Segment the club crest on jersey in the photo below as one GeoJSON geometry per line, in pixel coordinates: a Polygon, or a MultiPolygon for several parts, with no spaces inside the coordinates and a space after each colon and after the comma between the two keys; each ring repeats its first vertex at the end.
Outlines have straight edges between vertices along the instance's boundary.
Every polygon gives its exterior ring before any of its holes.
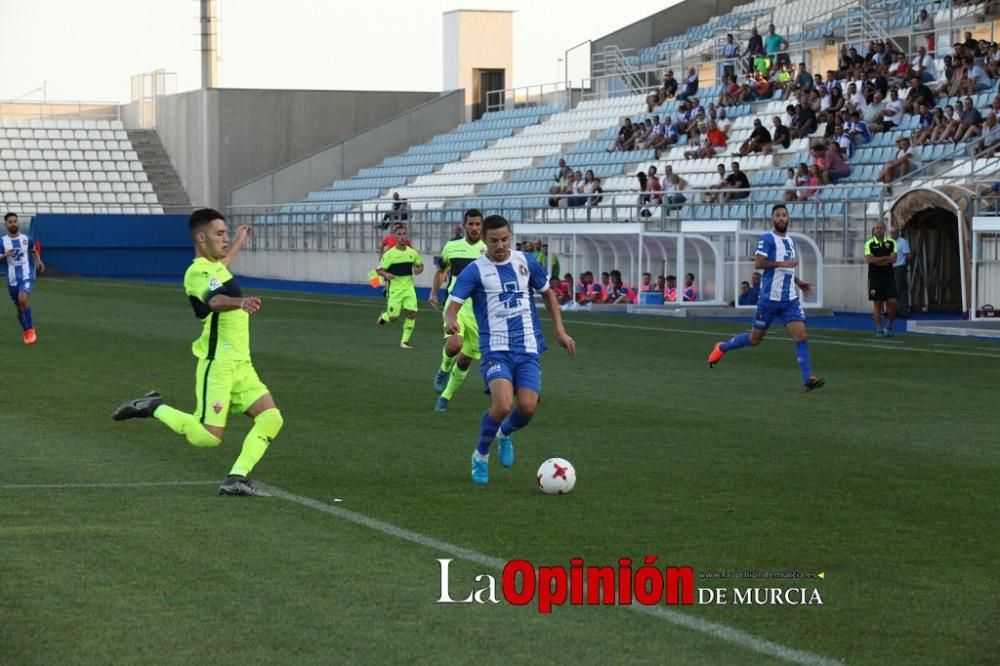
{"type": "Polygon", "coordinates": [[[528,268],[526,265],[522,264],[523,265],[519,265],[518,270],[519,274],[523,277],[528,275],[529,271],[528,272],[528,268]]]}
{"type": "Polygon", "coordinates": [[[221,413],[223,406],[221,402],[219,401],[215,401],[212,406],[214,412],[217,414],[221,413]]]}
{"type": "Polygon", "coordinates": [[[212,292],[222,288],[222,283],[218,278],[213,276],[209,281],[209,288],[212,292]]]}

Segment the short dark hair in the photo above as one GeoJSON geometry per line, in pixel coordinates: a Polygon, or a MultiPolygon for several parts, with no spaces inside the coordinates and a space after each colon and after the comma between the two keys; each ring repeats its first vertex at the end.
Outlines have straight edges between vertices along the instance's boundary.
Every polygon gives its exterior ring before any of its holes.
{"type": "Polygon", "coordinates": [[[215,209],[207,208],[203,208],[194,211],[189,218],[189,232],[193,235],[212,222],[217,219],[225,220],[225,216],[215,209]]]}
{"type": "Polygon", "coordinates": [[[468,221],[470,218],[475,217],[483,218],[484,217],[481,211],[475,208],[472,208],[467,210],[464,214],[463,219],[463,223],[468,221]]]}
{"type": "Polygon", "coordinates": [[[696,279],[694,274],[689,272],[685,274],[685,278],[689,278],[692,280],[696,279]]]}
{"type": "Polygon", "coordinates": [[[788,213],[788,209],[786,205],[782,203],[776,203],[778,204],[773,205],[771,210],[771,214],[773,217],[774,212],[779,209],[784,209],[788,213]]]}
{"type": "Polygon", "coordinates": [[[750,285],[750,283],[749,282],[744,280],[745,281],[741,281],[740,285],[741,287],[745,285],[745,286],[749,287],[750,285]]]}
{"type": "Polygon", "coordinates": [[[401,222],[396,222],[392,227],[392,232],[394,233],[401,228],[406,230],[407,226],[405,223],[401,222]]]}
{"type": "Polygon", "coordinates": [[[509,228],[510,225],[507,219],[501,215],[492,215],[485,218],[483,224],[483,229],[484,233],[493,230],[500,229],[505,227],[509,228]]]}
{"type": "Polygon", "coordinates": [[[666,278],[666,280],[672,280],[676,281],[676,276],[672,275],[667,275],[666,278]]]}
{"type": "Polygon", "coordinates": [[[9,218],[13,217],[17,218],[17,214],[13,212],[6,212],[4,216],[4,221],[6,222],[9,218]]]}

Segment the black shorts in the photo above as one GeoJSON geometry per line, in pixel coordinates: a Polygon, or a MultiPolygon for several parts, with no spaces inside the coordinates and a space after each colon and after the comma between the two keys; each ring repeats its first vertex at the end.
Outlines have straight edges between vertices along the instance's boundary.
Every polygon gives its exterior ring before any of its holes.
{"type": "Polygon", "coordinates": [[[897,299],[897,293],[894,273],[889,273],[886,275],[869,275],[869,301],[887,301],[891,299],[897,299]]]}

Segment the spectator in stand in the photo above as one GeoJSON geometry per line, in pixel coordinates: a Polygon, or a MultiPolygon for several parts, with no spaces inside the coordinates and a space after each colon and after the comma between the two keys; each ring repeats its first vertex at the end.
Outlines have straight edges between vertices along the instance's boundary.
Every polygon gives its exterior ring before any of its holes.
{"type": "Polygon", "coordinates": [[[592,190],[593,172],[588,170],[589,182],[579,170],[574,173],[571,196],[566,199],[566,205],[572,207],[585,206],[589,192],[587,192],[588,182],[592,190]]]}
{"type": "Polygon", "coordinates": [[[677,302],[677,293],[676,278],[673,274],[666,276],[666,283],[663,292],[665,302],[677,302]]]}
{"type": "Polygon", "coordinates": [[[613,147],[611,151],[630,151],[634,149],[634,141],[635,127],[629,117],[626,117],[619,131],[613,147]]]}
{"type": "Polygon", "coordinates": [[[753,67],[753,71],[758,75],[768,78],[771,76],[772,60],[763,52],[759,52],[754,56],[753,67]]]}
{"type": "Polygon", "coordinates": [[[635,124],[635,131],[632,138],[632,143],[633,149],[641,143],[645,141],[651,132],[651,122],[648,118],[646,121],[635,124]]]}
{"type": "Polygon", "coordinates": [[[959,57],[955,56],[954,65],[950,69],[950,71],[946,70],[946,81],[937,90],[937,97],[949,97],[958,96],[964,89],[968,90],[971,83],[968,78],[969,70],[964,57],[959,57]]]}
{"type": "Polygon", "coordinates": [[[734,75],[736,70],[736,64],[735,60],[740,56],[740,46],[735,42],[732,34],[727,34],[725,43],[722,50],[723,66],[723,73],[726,78],[734,75]]]}
{"type": "Polygon", "coordinates": [[[734,161],[731,165],[732,171],[726,178],[727,187],[729,191],[724,192],[722,196],[722,201],[727,202],[744,199],[748,197],[750,193],[750,183],[746,174],[740,170],[740,164],[734,161]]]}
{"type": "Polygon", "coordinates": [[[876,179],[876,182],[882,182],[889,186],[886,190],[891,196],[892,192],[891,183],[895,180],[901,179],[912,173],[921,167],[921,161],[918,152],[911,146],[908,138],[902,137],[897,140],[897,155],[895,159],[887,163],[882,171],[876,179]]]}
{"type": "Polygon", "coordinates": [[[867,105],[867,100],[861,92],[858,92],[857,85],[853,82],[848,85],[846,100],[846,107],[849,113],[855,111],[862,112],[867,105]]]}
{"type": "Polygon", "coordinates": [[[798,183],[796,177],[796,170],[790,167],[785,170],[787,176],[784,185],[784,201],[789,202],[796,201],[798,200],[797,187],[798,183]]]}
{"type": "Polygon", "coordinates": [[[805,61],[798,64],[798,71],[795,77],[794,85],[795,90],[798,94],[809,93],[813,92],[815,83],[813,76],[807,71],[805,61]]]}
{"type": "Polygon", "coordinates": [[[821,118],[821,122],[829,122],[834,118],[836,114],[843,111],[846,106],[846,100],[840,87],[832,88],[829,94],[829,100],[821,118]]]}
{"type": "Polygon", "coordinates": [[[739,156],[745,156],[749,154],[764,151],[765,147],[769,147],[772,142],[772,135],[764,126],[760,119],[756,118],[753,122],[753,130],[750,136],[743,143],[737,151],[739,156]]]}
{"type": "Polygon", "coordinates": [[[800,190],[799,201],[805,201],[814,198],[818,195],[820,183],[820,179],[818,170],[815,164],[807,167],[806,177],[803,179],[806,186],[804,191],[800,190]]]}
{"type": "Polygon", "coordinates": [[[835,125],[834,134],[830,141],[834,143],[840,147],[840,153],[844,160],[849,160],[853,157],[855,148],[853,140],[845,133],[843,125],[835,125]]]}
{"type": "Polygon", "coordinates": [[[639,200],[639,205],[644,206],[650,202],[650,186],[647,174],[643,171],[639,171],[636,176],[638,187],[632,191],[637,191],[640,193],[639,200]]]}
{"type": "Polygon", "coordinates": [[[651,121],[651,130],[641,142],[637,140],[636,143],[637,147],[641,149],[646,149],[653,148],[657,141],[663,138],[663,133],[664,129],[660,119],[659,115],[654,115],[651,121]]]}
{"type": "Polygon", "coordinates": [[[991,157],[1000,143],[1000,124],[996,114],[992,111],[987,114],[980,133],[981,139],[974,146],[970,148],[970,156],[976,155],[983,157],[991,157]]]}
{"type": "Polygon", "coordinates": [[[753,59],[756,54],[765,52],[763,40],[756,27],[753,27],[751,31],[751,35],[748,40],[746,53],[749,57],[748,60],[748,68],[753,69],[753,59]]]}
{"type": "Polygon", "coordinates": [[[844,126],[845,131],[852,140],[856,147],[862,145],[870,143],[872,139],[871,131],[867,123],[861,119],[861,114],[857,111],[853,111],[850,116],[851,120],[844,126]]]}
{"type": "Polygon", "coordinates": [[[921,9],[918,15],[917,22],[918,29],[923,35],[927,42],[927,50],[931,53],[935,53],[935,43],[936,39],[934,21],[933,16],[925,9],[921,9]]]}
{"type": "Polygon", "coordinates": [[[674,76],[673,70],[667,70],[664,75],[662,83],[657,95],[657,105],[661,104],[668,99],[674,98],[678,89],[678,84],[674,76]]]}
{"type": "Polygon", "coordinates": [[[933,57],[927,54],[927,49],[922,46],[918,48],[917,54],[912,61],[912,69],[921,79],[925,83],[934,81],[937,78],[936,69],[933,57]]]}
{"type": "Polygon", "coordinates": [[[559,304],[561,306],[569,302],[571,298],[569,291],[565,287],[565,283],[557,277],[550,277],[549,285],[559,304]]]}
{"type": "Polygon", "coordinates": [[[698,158],[711,158],[715,156],[717,152],[724,152],[728,142],[728,138],[725,132],[720,129],[715,121],[708,121],[708,129],[703,138],[703,142],[701,148],[698,152],[698,158]]]}
{"type": "Polygon", "coordinates": [[[986,91],[992,89],[993,81],[982,65],[978,64],[971,58],[966,58],[966,64],[968,71],[967,77],[969,82],[963,86],[970,91],[965,94],[972,94],[986,91]]]}
{"type": "Polygon", "coordinates": [[[907,113],[915,113],[918,104],[923,103],[929,108],[934,108],[937,100],[934,94],[928,86],[921,81],[919,75],[912,73],[910,75],[910,91],[904,102],[904,111],[907,113]]]}
{"type": "Polygon", "coordinates": [[[650,165],[647,172],[648,180],[648,188],[651,193],[649,201],[655,205],[660,205],[662,202],[662,185],[657,174],[657,169],[655,165],[650,165]]]}
{"type": "Polygon", "coordinates": [[[927,106],[922,103],[918,105],[918,127],[912,139],[913,145],[919,146],[929,139],[934,128],[939,124],[939,120],[943,117],[943,112],[940,108],[936,108],[933,112],[929,111],[927,106]]]}
{"type": "Polygon", "coordinates": [[[905,54],[900,53],[896,55],[894,62],[888,67],[888,72],[890,84],[896,86],[905,85],[910,71],[910,66],[905,54]]]}
{"type": "Polygon", "coordinates": [[[726,172],[724,163],[717,164],[717,180],[716,184],[709,186],[702,193],[702,198],[705,203],[718,203],[723,194],[717,191],[727,188],[728,184],[726,172]],[[708,190],[716,190],[715,193],[708,190]]]}
{"type": "Polygon", "coordinates": [[[777,34],[774,24],[768,25],[768,32],[764,39],[764,47],[767,54],[776,64],[789,63],[788,54],[784,52],[788,47],[788,43],[785,38],[777,34]]]}
{"type": "Polygon", "coordinates": [[[817,120],[816,113],[810,105],[798,104],[796,110],[795,121],[790,128],[791,136],[796,139],[808,137],[817,130],[817,120]]]}
{"type": "Polygon", "coordinates": [[[699,81],[697,71],[695,67],[690,67],[687,75],[685,78],[685,84],[683,92],[677,95],[675,99],[682,100],[686,100],[696,95],[699,89],[699,81]]]}
{"type": "Polygon", "coordinates": [[[683,203],[687,202],[687,198],[683,191],[687,186],[687,182],[674,173],[664,176],[663,195],[663,200],[667,205],[667,211],[681,210],[683,203]]]}
{"type": "Polygon", "coordinates": [[[786,149],[790,148],[791,136],[789,129],[783,125],[781,118],[775,115],[772,120],[774,130],[771,134],[771,142],[763,147],[763,154],[770,154],[774,151],[780,149],[786,149]]]}
{"type": "Polygon", "coordinates": [[[735,106],[745,102],[749,94],[749,89],[744,86],[740,86],[735,75],[731,74],[725,77],[723,91],[720,96],[720,106],[735,106]]]}
{"type": "Polygon", "coordinates": [[[975,107],[971,97],[966,97],[964,101],[964,106],[960,113],[959,118],[958,125],[955,130],[953,137],[955,143],[969,140],[980,134],[983,121],[981,114],[975,107]]]}
{"type": "Polygon", "coordinates": [[[682,291],[682,295],[683,301],[689,301],[691,302],[696,301],[698,296],[697,291],[694,286],[695,277],[693,273],[686,273],[684,287],[682,291]]]}
{"type": "Polygon", "coordinates": [[[597,206],[603,201],[603,190],[601,186],[601,179],[595,176],[593,181],[592,194],[585,205],[590,206],[597,206]]]}
{"type": "Polygon", "coordinates": [[[890,131],[896,128],[903,120],[904,111],[903,110],[903,101],[899,97],[898,88],[894,87],[890,90],[890,99],[885,103],[885,107],[883,111],[883,118],[881,124],[884,131],[890,131]]]}
{"type": "Polygon", "coordinates": [[[874,133],[883,131],[882,126],[883,115],[886,107],[882,94],[876,91],[873,96],[871,103],[865,109],[862,114],[862,119],[869,127],[871,132],[874,133]]]}
{"type": "Polygon", "coordinates": [[[392,196],[392,207],[390,212],[386,213],[383,217],[382,229],[387,229],[393,223],[403,222],[408,220],[408,203],[406,199],[400,197],[399,192],[394,192],[392,196]]]}
{"type": "Polygon", "coordinates": [[[823,155],[823,172],[821,176],[821,182],[825,185],[835,183],[850,176],[851,172],[851,168],[846,162],[841,152],[840,146],[837,142],[831,141],[826,146],[823,155]]]}
{"type": "Polygon", "coordinates": [[[774,82],[774,87],[783,91],[783,98],[788,99],[791,95],[793,91],[792,78],[792,73],[790,67],[787,63],[780,64],[773,76],[774,82]]]}
{"type": "Polygon", "coordinates": [[[937,144],[947,140],[948,136],[954,132],[954,126],[957,121],[954,112],[954,108],[950,105],[946,105],[937,127],[932,132],[930,138],[931,143],[937,144]]]}
{"type": "Polygon", "coordinates": [[[561,158],[558,163],[557,170],[554,176],[553,180],[558,184],[565,176],[565,172],[568,167],[565,159],[561,158]]]}

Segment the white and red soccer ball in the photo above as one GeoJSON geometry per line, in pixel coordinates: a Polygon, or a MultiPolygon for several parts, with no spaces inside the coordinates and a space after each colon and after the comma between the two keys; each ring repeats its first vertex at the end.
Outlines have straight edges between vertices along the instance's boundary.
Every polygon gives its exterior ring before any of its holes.
{"type": "Polygon", "coordinates": [[[537,479],[538,487],[543,493],[553,495],[569,493],[576,484],[576,473],[572,464],[567,460],[560,458],[550,458],[541,464],[537,473],[537,479]]]}

